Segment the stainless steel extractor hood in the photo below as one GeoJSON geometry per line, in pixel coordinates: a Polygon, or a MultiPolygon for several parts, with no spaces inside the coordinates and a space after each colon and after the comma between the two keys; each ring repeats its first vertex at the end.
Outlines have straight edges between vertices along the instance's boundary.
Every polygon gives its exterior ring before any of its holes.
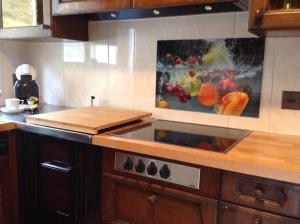
{"type": "Polygon", "coordinates": [[[130,19],[151,18],[158,17],[177,16],[186,15],[205,14],[209,14],[225,12],[248,11],[249,0],[225,0],[223,1],[219,1],[212,3],[206,3],[191,5],[171,7],[144,9],[131,9],[113,12],[95,13],[88,15],[90,20],[125,20],[130,19]]]}

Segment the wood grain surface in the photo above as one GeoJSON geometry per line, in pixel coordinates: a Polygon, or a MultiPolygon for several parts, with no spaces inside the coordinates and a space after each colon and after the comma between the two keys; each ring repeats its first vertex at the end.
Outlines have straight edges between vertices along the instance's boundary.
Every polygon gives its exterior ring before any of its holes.
{"type": "Polygon", "coordinates": [[[10,122],[0,121],[0,132],[12,130],[16,128],[15,124],[12,122],[10,122]]]}
{"type": "Polygon", "coordinates": [[[84,108],[79,108],[61,111],[42,114],[29,116],[25,119],[27,123],[45,126],[86,133],[91,134],[97,134],[101,130],[130,122],[146,117],[151,116],[151,113],[138,112],[134,111],[124,110],[111,108],[99,107],[82,107],[84,108]]]}
{"type": "Polygon", "coordinates": [[[226,154],[212,152],[201,150],[195,150],[190,148],[144,141],[124,138],[105,134],[93,136],[93,144],[123,151],[136,153],[151,156],[169,159],[186,163],[211,167],[231,171],[262,177],[289,182],[293,183],[300,184],[300,136],[287,135],[259,132],[255,131],[239,143],[226,154]]]}

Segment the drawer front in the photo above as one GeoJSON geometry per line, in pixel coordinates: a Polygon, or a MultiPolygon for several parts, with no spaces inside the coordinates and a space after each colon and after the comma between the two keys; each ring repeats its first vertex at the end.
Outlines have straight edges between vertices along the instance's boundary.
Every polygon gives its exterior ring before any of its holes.
{"type": "Polygon", "coordinates": [[[41,164],[40,186],[39,208],[42,213],[48,214],[61,220],[72,220],[74,217],[74,197],[75,199],[74,185],[75,185],[73,173],[73,168],[66,164],[64,164],[54,161],[49,162],[44,162],[41,164]]]}
{"type": "Polygon", "coordinates": [[[159,186],[146,182],[120,176],[104,173],[102,180],[102,223],[146,224],[162,223],[163,224],[217,224],[217,201],[212,199],[205,198],[197,195],[159,186]]]}
{"type": "Polygon", "coordinates": [[[228,172],[222,172],[222,181],[221,196],[222,200],[233,202],[244,205],[276,213],[294,217],[296,218],[300,218],[300,186],[262,178],[228,172]]]}
{"type": "Polygon", "coordinates": [[[300,222],[299,220],[296,220],[276,215],[271,214],[266,212],[262,212],[240,206],[234,205],[227,203],[221,202],[220,211],[220,220],[219,224],[299,224],[300,222]]]}

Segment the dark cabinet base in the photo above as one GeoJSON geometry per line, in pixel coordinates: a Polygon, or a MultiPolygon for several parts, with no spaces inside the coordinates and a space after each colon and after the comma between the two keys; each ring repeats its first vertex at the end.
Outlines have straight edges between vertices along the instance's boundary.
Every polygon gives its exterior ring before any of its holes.
{"type": "Polygon", "coordinates": [[[21,182],[23,191],[23,198],[22,202],[23,208],[23,224],[98,224],[100,219],[99,208],[99,202],[94,199],[99,196],[100,183],[99,185],[100,178],[96,178],[100,171],[100,150],[94,150],[94,146],[43,136],[20,132],[18,136],[22,146],[20,149],[21,158],[20,163],[22,174],[21,182]]]}

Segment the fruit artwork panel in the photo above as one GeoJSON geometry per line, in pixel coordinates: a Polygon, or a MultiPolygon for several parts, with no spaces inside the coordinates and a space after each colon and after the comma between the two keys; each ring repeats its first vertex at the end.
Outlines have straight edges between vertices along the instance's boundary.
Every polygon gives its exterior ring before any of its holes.
{"type": "Polygon", "coordinates": [[[229,39],[186,40],[176,40],[158,41],[157,56],[156,91],[156,107],[165,109],[184,110],[198,112],[214,113],[224,115],[255,117],[259,117],[263,69],[265,46],[265,38],[231,38],[229,39]]]}

